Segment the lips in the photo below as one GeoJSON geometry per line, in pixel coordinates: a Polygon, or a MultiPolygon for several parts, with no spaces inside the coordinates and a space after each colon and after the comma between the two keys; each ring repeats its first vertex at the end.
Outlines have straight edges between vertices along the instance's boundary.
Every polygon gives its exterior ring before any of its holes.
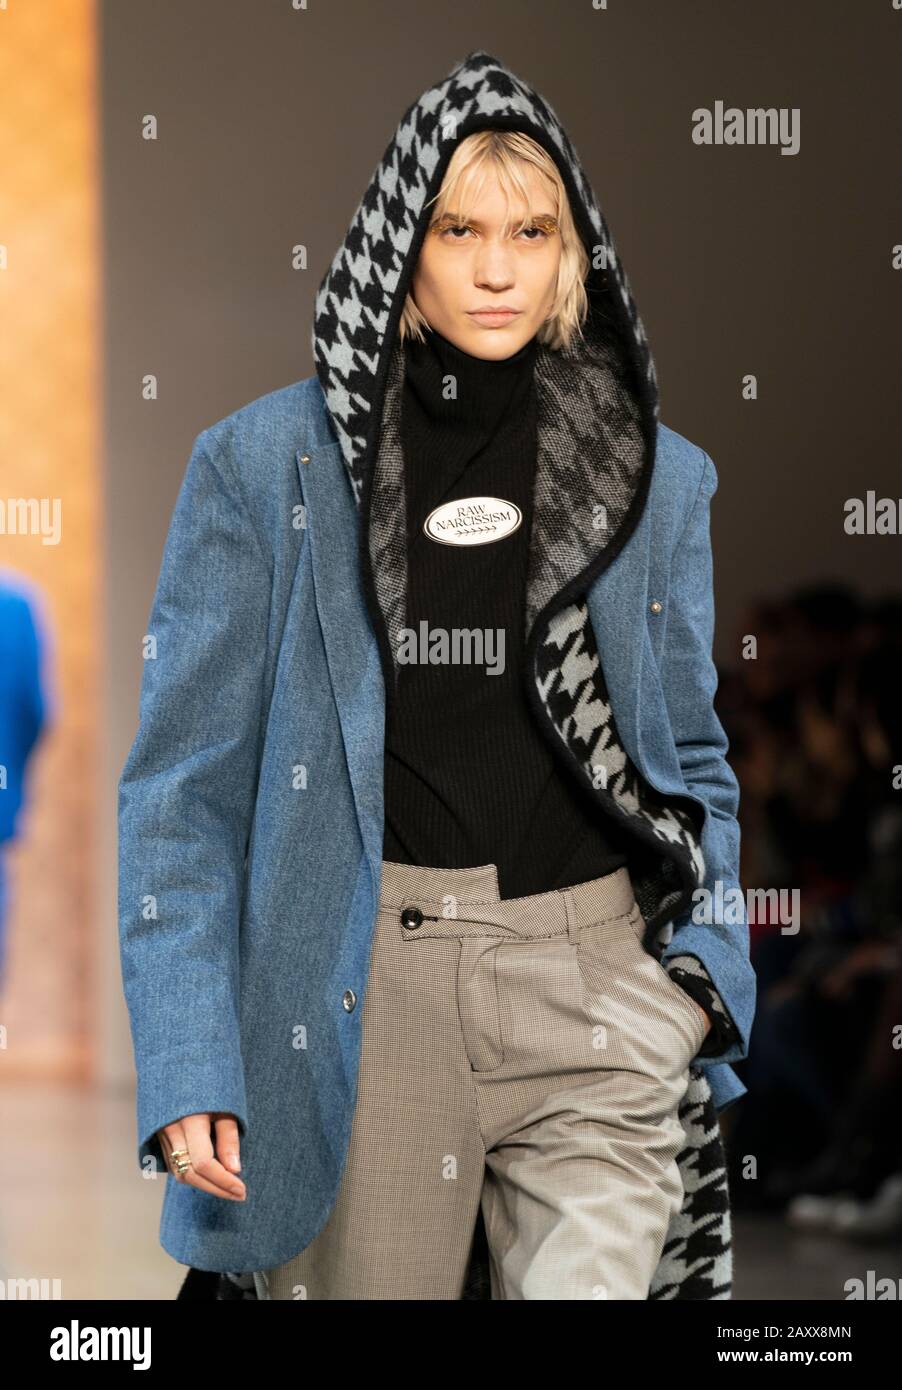
{"type": "Polygon", "coordinates": [[[521,311],[510,309],[493,309],[491,310],[469,311],[469,317],[478,322],[487,326],[503,326],[520,316],[521,311]]]}

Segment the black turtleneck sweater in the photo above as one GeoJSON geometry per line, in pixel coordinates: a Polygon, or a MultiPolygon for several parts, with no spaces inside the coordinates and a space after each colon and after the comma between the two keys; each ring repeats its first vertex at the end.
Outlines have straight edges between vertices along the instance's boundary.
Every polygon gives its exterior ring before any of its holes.
{"type": "Polygon", "coordinates": [[[536,459],[535,338],[507,360],[487,361],[464,352],[435,331],[426,330],[426,343],[405,340],[406,373],[402,399],[401,435],[405,466],[408,541],[408,603],[406,621],[420,642],[423,621],[430,630],[477,629],[494,634],[495,647],[486,649],[481,662],[401,663],[397,697],[388,705],[385,753],[385,860],[419,865],[454,868],[496,863],[502,899],[537,893],[599,877],[627,862],[622,832],[602,814],[597,802],[562,765],[536,723],[524,686],[524,605],[536,459]],[[477,545],[446,544],[425,535],[423,521],[440,504],[487,496],[517,505],[523,520],[513,532],[477,545]]]}

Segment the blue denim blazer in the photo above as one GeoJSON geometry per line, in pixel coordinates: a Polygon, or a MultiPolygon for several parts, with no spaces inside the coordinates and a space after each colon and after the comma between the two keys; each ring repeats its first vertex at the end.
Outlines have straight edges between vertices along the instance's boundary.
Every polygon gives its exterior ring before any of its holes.
{"type": "MultiPolygon", "coordinates": [[[[383,828],[384,685],[379,655],[359,576],[357,509],[319,381],[313,376],[255,400],[198,435],[176,502],[146,634],[138,729],[119,782],[119,910],[121,963],[137,1064],[138,1162],[167,1182],[159,1238],[174,1259],[202,1269],[238,1272],[265,1269],[292,1257],[320,1231],[333,1205],[343,1170],[356,1094],[361,1018],[380,883],[383,828]],[[239,1120],[247,1201],[231,1203],[168,1178],[155,1131],[183,1115],[208,1111],[232,1111],[239,1120]]],[[[717,474],[704,451],[662,424],[647,505],[632,536],[587,592],[592,622],[623,746],[647,781],[661,792],[695,796],[706,810],[702,840],[707,886],[738,887],[737,782],[725,759],[726,738],[712,707],[715,684],[709,504],[717,474]]],[[[665,954],[693,953],[703,962],[740,1032],[742,1043],[701,1062],[719,1111],[746,1090],[729,1064],[746,1056],[755,996],[744,911],[741,924],[694,922],[689,914],[664,928],[665,954]]]]}

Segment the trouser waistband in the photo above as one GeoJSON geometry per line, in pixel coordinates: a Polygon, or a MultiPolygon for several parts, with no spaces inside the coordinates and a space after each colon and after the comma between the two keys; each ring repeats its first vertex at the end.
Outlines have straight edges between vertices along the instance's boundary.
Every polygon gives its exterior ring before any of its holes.
{"type": "Polygon", "coordinates": [[[584,926],[625,919],[641,930],[641,919],[626,865],[598,878],[541,893],[506,899],[500,899],[496,864],[451,869],[383,861],[379,910],[402,913],[405,908],[411,910],[409,931],[418,935],[549,937],[560,935],[577,936],[584,926]]]}

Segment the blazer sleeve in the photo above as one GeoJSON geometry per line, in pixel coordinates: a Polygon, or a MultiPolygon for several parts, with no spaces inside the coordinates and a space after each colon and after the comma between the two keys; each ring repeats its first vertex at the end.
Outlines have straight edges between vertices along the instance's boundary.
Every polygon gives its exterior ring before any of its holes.
{"type": "Polygon", "coordinates": [[[139,727],[118,782],[118,911],[121,966],[137,1070],[138,1161],[146,1167],[149,1158],[166,1171],[157,1129],[185,1115],[210,1111],[232,1112],[245,1135],[247,1112],[239,1028],[239,926],[246,852],[254,807],[262,713],[262,687],[272,583],[271,569],[249,516],[228,455],[207,429],[196,438],[170,523],[143,648],[139,727]]]}
{"type": "Polygon", "coordinates": [[[714,982],[715,1032],[702,1053],[727,1063],[745,1058],[755,1009],[755,977],[749,957],[749,936],[744,896],[739,886],[739,783],[726,758],[728,741],[713,704],[719,676],[712,656],[714,628],[713,563],[710,535],[710,502],[719,482],[712,460],[704,453],[700,485],[672,562],[668,616],[661,663],[662,680],[681,769],[688,791],[702,800],[707,808],[701,846],[705,862],[704,897],[674,921],[672,937],[660,961],[701,1002],[706,1002],[701,980],[714,982]],[[695,980],[687,956],[698,962],[695,980]],[[717,1013],[726,1012],[718,1027],[717,1013]]]}

